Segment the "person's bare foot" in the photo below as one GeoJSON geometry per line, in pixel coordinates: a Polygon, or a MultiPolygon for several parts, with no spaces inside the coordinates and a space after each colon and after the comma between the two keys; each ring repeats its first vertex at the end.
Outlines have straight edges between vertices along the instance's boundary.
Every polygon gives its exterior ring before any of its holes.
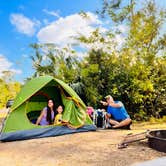
{"type": "Polygon", "coordinates": [[[118,128],[119,126],[120,125],[116,125],[112,126],[112,128],[118,128]]]}

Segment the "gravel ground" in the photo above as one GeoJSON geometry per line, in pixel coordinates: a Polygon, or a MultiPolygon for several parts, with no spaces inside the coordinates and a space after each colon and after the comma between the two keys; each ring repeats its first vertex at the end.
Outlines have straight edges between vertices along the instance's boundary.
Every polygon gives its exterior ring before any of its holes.
{"type": "Polygon", "coordinates": [[[147,140],[140,141],[133,143],[129,144],[127,148],[122,149],[118,149],[118,144],[123,140],[124,136],[130,133],[139,133],[144,131],[148,127],[149,129],[160,128],[166,128],[165,124],[161,125],[142,125],[138,124],[133,126],[132,130],[99,130],[95,132],[89,132],[66,135],[56,137],[52,137],[39,139],[26,140],[22,141],[6,142],[7,143],[0,142],[0,165],[11,166],[38,166],[36,165],[45,166],[84,166],[88,165],[93,166],[128,166],[142,162],[148,160],[157,159],[155,158],[166,156],[166,153],[159,152],[148,147],[147,140]]]}

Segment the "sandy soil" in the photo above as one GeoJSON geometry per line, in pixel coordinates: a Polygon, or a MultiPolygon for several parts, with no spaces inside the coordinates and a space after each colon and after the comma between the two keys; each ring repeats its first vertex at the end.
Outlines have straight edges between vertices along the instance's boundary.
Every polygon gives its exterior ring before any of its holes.
{"type": "Polygon", "coordinates": [[[20,141],[10,142],[4,143],[0,142],[0,165],[11,166],[67,166],[84,166],[88,165],[93,166],[126,166],[141,162],[147,160],[149,160],[164,156],[166,156],[166,153],[159,152],[148,147],[147,140],[140,141],[133,143],[129,144],[127,148],[122,149],[118,149],[117,146],[123,139],[126,134],[131,133],[139,133],[146,130],[148,127],[149,129],[156,128],[166,128],[165,124],[161,125],[146,125],[146,127],[143,125],[139,125],[133,126],[133,130],[99,130],[95,132],[88,132],[62,136],[45,138],[20,141]]]}

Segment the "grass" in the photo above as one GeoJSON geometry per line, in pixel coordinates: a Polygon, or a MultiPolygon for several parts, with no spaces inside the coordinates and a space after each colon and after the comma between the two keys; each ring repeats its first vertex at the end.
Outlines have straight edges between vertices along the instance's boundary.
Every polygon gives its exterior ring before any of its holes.
{"type": "Polygon", "coordinates": [[[165,129],[166,131],[166,122],[162,121],[161,121],[155,120],[157,121],[140,122],[134,122],[132,125],[131,130],[132,128],[131,133],[135,134],[147,131],[148,130],[156,130],[161,129],[161,130],[165,129]]]}

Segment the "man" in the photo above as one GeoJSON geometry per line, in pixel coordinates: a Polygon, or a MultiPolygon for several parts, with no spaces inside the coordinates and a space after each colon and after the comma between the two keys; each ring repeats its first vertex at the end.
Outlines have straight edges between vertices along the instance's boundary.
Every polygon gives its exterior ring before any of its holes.
{"type": "Polygon", "coordinates": [[[113,97],[110,95],[109,95],[105,97],[106,101],[107,102],[101,101],[100,101],[104,106],[108,106],[107,109],[106,120],[111,124],[112,128],[125,128],[125,127],[129,129],[130,129],[131,120],[130,117],[127,112],[122,102],[118,101],[114,101],[113,97]]]}

